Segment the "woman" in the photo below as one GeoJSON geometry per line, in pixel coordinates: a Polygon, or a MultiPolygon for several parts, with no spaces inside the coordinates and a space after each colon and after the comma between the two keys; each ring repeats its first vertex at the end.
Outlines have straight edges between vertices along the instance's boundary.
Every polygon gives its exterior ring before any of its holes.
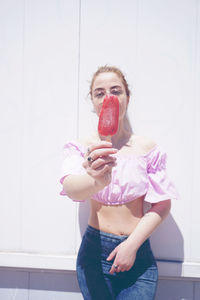
{"type": "Polygon", "coordinates": [[[171,199],[177,198],[177,193],[174,185],[167,176],[166,167],[166,154],[159,145],[149,138],[132,134],[131,130],[125,126],[127,121],[126,114],[130,96],[129,87],[123,74],[118,68],[106,66],[98,69],[91,82],[90,93],[95,112],[99,116],[103,101],[106,95],[114,95],[118,97],[120,106],[119,113],[119,124],[117,133],[109,141],[97,132],[91,137],[83,141],[69,141],[64,147],[66,157],[63,163],[62,177],[60,181],[63,185],[62,195],[66,195],[73,200],[82,202],[89,198],[90,204],[90,213],[87,228],[85,232],[79,249],[76,266],[78,282],[84,299],[89,300],[133,299],[152,300],[155,296],[158,278],[158,271],[156,261],[152,251],[149,238],[151,234],[168,215],[171,207],[171,199]],[[151,207],[144,215],[143,208],[144,200],[151,203],[151,207]]]}

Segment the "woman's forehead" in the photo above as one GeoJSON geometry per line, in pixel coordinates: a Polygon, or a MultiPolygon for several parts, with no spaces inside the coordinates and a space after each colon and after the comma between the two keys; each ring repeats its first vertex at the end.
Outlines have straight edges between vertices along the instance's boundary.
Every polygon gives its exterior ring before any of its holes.
{"type": "Polygon", "coordinates": [[[93,86],[93,89],[100,88],[108,85],[111,86],[123,86],[122,82],[118,75],[112,72],[104,72],[106,73],[101,73],[95,78],[93,86]]]}

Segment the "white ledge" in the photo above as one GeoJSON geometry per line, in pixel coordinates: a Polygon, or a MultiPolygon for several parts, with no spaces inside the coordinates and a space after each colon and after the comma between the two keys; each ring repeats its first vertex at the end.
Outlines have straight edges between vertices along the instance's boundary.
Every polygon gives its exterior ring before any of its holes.
{"type": "MultiPolygon", "coordinates": [[[[76,255],[62,255],[40,254],[35,254],[20,252],[0,252],[0,267],[25,268],[51,270],[76,271],[76,255]]],[[[157,262],[159,274],[159,277],[172,277],[181,278],[185,277],[200,278],[200,263],[196,262],[184,262],[164,261],[158,260],[157,262]]]]}

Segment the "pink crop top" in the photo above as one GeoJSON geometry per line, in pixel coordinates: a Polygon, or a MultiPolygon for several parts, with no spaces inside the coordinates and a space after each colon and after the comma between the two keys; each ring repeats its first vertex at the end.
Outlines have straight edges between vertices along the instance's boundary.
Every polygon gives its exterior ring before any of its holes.
{"type": "MultiPolygon", "coordinates": [[[[114,154],[117,158],[117,165],[112,170],[112,180],[110,184],[92,196],[91,198],[106,205],[114,205],[123,204],[132,201],[137,198],[144,195],[144,201],[154,203],[169,199],[179,199],[179,194],[175,186],[168,176],[166,166],[167,155],[158,144],[145,155],[129,155],[131,154],[122,155],[118,153],[114,154]]],[[[82,165],[84,158],[84,154],[87,150],[87,147],[74,141],[70,141],[64,145],[64,159],[61,170],[61,176],[60,183],[63,184],[64,178],[70,174],[85,174],[86,172],[82,165]]],[[[63,188],[59,195],[66,195],[66,194],[63,188]]],[[[74,201],[83,202],[84,200],[78,201],[80,200],[71,199],[74,201]]]]}

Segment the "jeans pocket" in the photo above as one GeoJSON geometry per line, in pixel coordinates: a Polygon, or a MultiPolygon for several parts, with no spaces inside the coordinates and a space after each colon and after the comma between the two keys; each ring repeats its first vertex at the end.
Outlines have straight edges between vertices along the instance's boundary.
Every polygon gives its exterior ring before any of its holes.
{"type": "Polygon", "coordinates": [[[108,274],[112,266],[112,263],[108,262],[103,260],[102,262],[101,260],[101,264],[102,270],[104,274],[108,274]]]}

